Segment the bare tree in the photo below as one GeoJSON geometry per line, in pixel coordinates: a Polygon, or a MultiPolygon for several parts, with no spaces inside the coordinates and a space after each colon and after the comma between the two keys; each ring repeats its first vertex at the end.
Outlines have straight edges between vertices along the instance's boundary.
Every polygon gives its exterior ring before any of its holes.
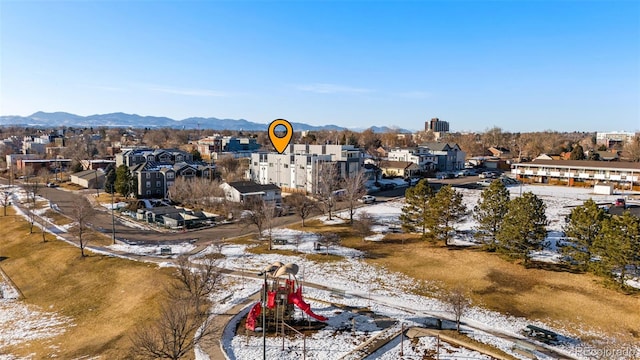
{"type": "Polygon", "coordinates": [[[27,201],[29,204],[29,213],[28,213],[30,225],[30,233],[33,233],[33,231],[35,220],[35,211],[37,196],[42,186],[39,177],[34,176],[33,172],[33,168],[26,168],[24,174],[25,172],[25,179],[24,188],[27,194],[27,201]]]}
{"type": "Polygon", "coordinates": [[[132,337],[133,351],[141,357],[151,359],[168,359],[177,360],[186,356],[207,336],[212,332],[211,317],[203,304],[194,303],[194,299],[177,297],[170,300],[168,304],[162,307],[160,317],[155,324],[138,328],[132,337]]]}
{"type": "Polygon", "coordinates": [[[453,314],[455,318],[457,331],[460,332],[460,320],[461,318],[471,305],[471,301],[467,297],[463,288],[461,287],[454,287],[446,296],[444,300],[447,304],[449,309],[453,314]]]}
{"type": "Polygon", "coordinates": [[[202,258],[197,265],[192,265],[189,261],[188,256],[180,256],[177,260],[177,269],[178,267],[177,278],[178,282],[176,287],[184,290],[191,296],[202,300],[207,298],[219,285],[221,275],[216,259],[209,257],[202,258]]]}
{"type": "Polygon", "coordinates": [[[77,202],[72,212],[72,219],[75,221],[74,225],[71,229],[71,233],[77,237],[82,257],[86,257],[84,250],[88,243],[90,239],[87,235],[88,229],[88,223],[94,215],[94,209],[86,199],[82,198],[81,200],[77,202]]]}
{"type": "Polygon", "coordinates": [[[268,246],[270,251],[272,248],[272,235],[273,221],[276,216],[276,212],[275,205],[267,203],[260,197],[245,199],[245,205],[247,210],[243,213],[242,218],[245,224],[250,225],[255,225],[261,238],[263,231],[267,230],[267,235],[269,242],[268,246]]]}
{"type": "Polygon", "coordinates": [[[635,162],[640,162],[640,135],[637,135],[632,138],[632,140],[624,145],[623,156],[629,160],[635,162]]]}
{"type": "Polygon", "coordinates": [[[168,304],[162,307],[159,318],[154,325],[138,327],[132,338],[133,351],[138,355],[144,358],[155,359],[180,359],[186,356],[212,332],[212,317],[209,311],[210,305],[209,295],[220,289],[220,281],[221,275],[215,259],[211,257],[206,257],[197,264],[190,263],[187,256],[180,256],[177,261],[178,270],[176,274],[177,281],[168,293],[168,304]]]}
{"type": "Polygon", "coordinates": [[[3,216],[7,216],[7,208],[11,203],[11,199],[13,192],[8,190],[5,190],[0,193],[0,204],[3,208],[3,216]]]}
{"type": "Polygon", "coordinates": [[[356,233],[360,235],[364,242],[365,237],[370,235],[372,233],[371,228],[374,224],[374,220],[372,216],[368,212],[364,211],[359,214],[358,219],[354,221],[352,227],[356,233]]]}
{"type": "Polygon", "coordinates": [[[286,197],[284,200],[287,205],[292,207],[297,215],[301,218],[303,228],[305,225],[305,221],[313,212],[317,207],[317,203],[312,199],[303,194],[299,193],[295,193],[286,197]]]}
{"type": "Polygon", "coordinates": [[[342,185],[345,191],[344,200],[346,200],[348,205],[349,215],[350,224],[353,224],[353,216],[355,212],[357,203],[358,205],[358,199],[359,199],[366,194],[366,190],[365,183],[367,179],[364,171],[360,171],[351,176],[346,178],[342,180],[342,185]]]}
{"type": "Polygon", "coordinates": [[[323,246],[325,247],[326,251],[326,255],[330,254],[329,253],[328,251],[330,247],[339,245],[341,240],[341,239],[339,235],[335,233],[325,232],[320,235],[320,238],[318,242],[323,246]]]}
{"type": "Polygon", "coordinates": [[[318,172],[323,175],[318,177],[317,192],[320,200],[325,210],[328,214],[329,221],[332,219],[332,210],[335,208],[337,200],[335,191],[339,189],[340,180],[337,165],[335,162],[319,163],[318,172]]]}

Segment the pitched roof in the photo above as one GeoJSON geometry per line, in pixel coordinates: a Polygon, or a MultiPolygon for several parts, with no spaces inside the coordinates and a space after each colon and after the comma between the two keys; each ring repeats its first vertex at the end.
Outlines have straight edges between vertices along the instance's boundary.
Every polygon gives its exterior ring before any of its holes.
{"type": "Polygon", "coordinates": [[[280,188],[273,184],[259,184],[255,182],[251,181],[239,181],[235,182],[231,182],[227,184],[234,188],[239,192],[243,194],[246,193],[251,193],[272,190],[280,190],[280,188]]]}
{"type": "Polygon", "coordinates": [[[400,161],[382,160],[380,163],[380,167],[383,168],[405,169],[409,167],[415,163],[408,161],[400,161]]]}
{"type": "Polygon", "coordinates": [[[89,169],[91,170],[86,170],[74,173],[72,176],[85,179],[92,179],[96,177],[100,177],[104,176],[104,171],[93,170],[89,169]]]}

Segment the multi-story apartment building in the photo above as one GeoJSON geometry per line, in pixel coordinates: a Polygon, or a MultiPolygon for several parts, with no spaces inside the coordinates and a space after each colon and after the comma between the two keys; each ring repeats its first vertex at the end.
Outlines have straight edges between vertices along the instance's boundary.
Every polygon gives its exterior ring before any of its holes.
{"type": "Polygon", "coordinates": [[[261,145],[257,143],[257,139],[249,137],[240,137],[228,136],[214,135],[203,138],[197,141],[196,145],[198,150],[202,155],[214,158],[216,158],[215,154],[226,153],[250,153],[259,149],[261,145]]]}
{"type": "Polygon", "coordinates": [[[123,164],[130,167],[139,164],[147,162],[155,162],[167,164],[172,164],[182,162],[193,162],[193,156],[189,153],[185,151],[177,149],[162,149],[140,148],[131,148],[129,149],[121,149],[124,151],[115,155],[116,165],[117,167],[123,164]]]}
{"type": "Polygon", "coordinates": [[[613,148],[617,146],[621,147],[630,142],[631,142],[635,135],[640,135],[632,132],[596,132],[596,143],[599,145],[604,145],[609,149],[613,148]]]}
{"type": "Polygon", "coordinates": [[[130,149],[116,155],[116,166],[124,165],[128,166],[131,173],[137,180],[137,194],[141,197],[160,197],[165,198],[169,189],[178,177],[189,178],[200,177],[211,178],[214,170],[214,166],[205,162],[195,161],[190,153],[181,150],[171,149],[166,150],[160,149],[136,148],[138,149],[130,149]]]}
{"type": "Polygon", "coordinates": [[[340,177],[345,178],[353,175],[364,169],[363,164],[363,153],[352,145],[323,145],[291,144],[282,154],[274,153],[252,153],[249,174],[249,178],[261,184],[274,184],[286,191],[299,191],[316,194],[321,177],[327,166],[336,166],[340,177]]]}

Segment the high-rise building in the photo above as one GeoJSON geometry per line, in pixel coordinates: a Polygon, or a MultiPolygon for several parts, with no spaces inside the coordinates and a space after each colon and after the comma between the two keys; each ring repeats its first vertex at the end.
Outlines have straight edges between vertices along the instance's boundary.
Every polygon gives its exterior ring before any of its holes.
{"type": "Polygon", "coordinates": [[[434,132],[449,132],[449,123],[445,121],[442,121],[437,118],[433,118],[429,121],[425,123],[425,131],[429,131],[430,130],[434,132]]]}

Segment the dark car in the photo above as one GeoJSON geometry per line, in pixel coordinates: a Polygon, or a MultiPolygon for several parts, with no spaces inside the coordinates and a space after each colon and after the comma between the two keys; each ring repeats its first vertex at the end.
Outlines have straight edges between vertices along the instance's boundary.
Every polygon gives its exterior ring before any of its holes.
{"type": "Polygon", "coordinates": [[[626,202],[624,198],[619,198],[615,200],[614,206],[617,207],[626,207],[626,202]]]}

